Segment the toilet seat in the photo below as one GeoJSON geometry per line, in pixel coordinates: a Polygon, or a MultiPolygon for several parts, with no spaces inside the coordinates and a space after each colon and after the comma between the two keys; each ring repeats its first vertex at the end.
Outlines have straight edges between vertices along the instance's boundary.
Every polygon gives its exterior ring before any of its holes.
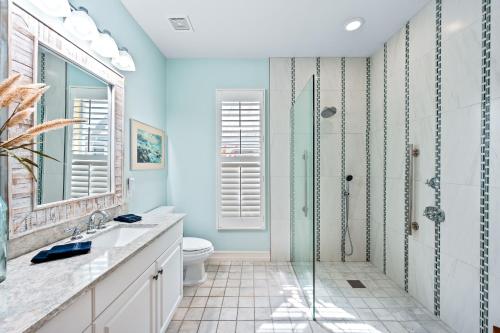
{"type": "Polygon", "coordinates": [[[185,252],[185,254],[194,254],[202,252],[206,252],[208,250],[213,249],[213,246],[211,242],[207,240],[199,238],[191,237],[184,237],[183,240],[183,252],[185,252]]]}

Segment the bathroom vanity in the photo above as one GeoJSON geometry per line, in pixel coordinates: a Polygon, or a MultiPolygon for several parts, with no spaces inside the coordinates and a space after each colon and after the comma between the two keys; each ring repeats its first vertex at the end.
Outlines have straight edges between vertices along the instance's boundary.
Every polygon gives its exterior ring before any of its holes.
{"type": "Polygon", "coordinates": [[[146,214],[142,222],[131,224],[117,223],[111,222],[107,228],[91,236],[85,236],[84,240],[93,240],[96,244],[89,254],[35,265],[29,263],[36,251],[9,261],[9,275],[7,280],[0,285],[0,297],[3,305],[0,309],[0,332],[37,332],[46,333],[63,332],[68,333],[165,332],[172,315],[182,297],[182,224],[183,214],[172,214],[150,217],[146,214]]]}
{"type": "Polygon", "coordinates": [[[59,118],[79,119],[83,122],[66,129],[55,130],[35,140],[37,149],[60,160],[38,159],[28,151],[26,156],[38,164],[36,182],[29,171],[16,162],[9,159],[7,177],[8,189],[6,199],[9,210],[9,260],[7,266],[7,278],[0,286],[0,332],[84,333],[153,333],[165,331],[176,307],[182,298],[183,272],[182,239],[182,215],[164,211],[144,215],[142,222],[130,224],[112,222],[104,229],[89,234],[85,232],[91,213],[100,210],[116,215],[126,210],[124,171],[125,141],[125,77],[107,61],[92,51],[87,43],[77,39],[66,30],[60,21],[51,20],[34,10],[27,1],[15,0],[9,3],[9,46],[8,65],[10,74],[18,73],[22,75],[21,84],[28,84],[41,82],[51,87],[28,119],[23,123],[8,129],[8,138],[15,137],[31,126],[59,118]],[[69,242],[70,232],[83,230],[84,238],[73,241],[93,241],[90,253],[69,258],[34,265],[29,261],[38,251],[69,242]]]}

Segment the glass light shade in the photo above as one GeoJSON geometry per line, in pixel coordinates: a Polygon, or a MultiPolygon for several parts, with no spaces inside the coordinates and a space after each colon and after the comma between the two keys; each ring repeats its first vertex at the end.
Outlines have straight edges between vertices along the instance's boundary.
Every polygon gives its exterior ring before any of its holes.
{"type": "Polygon", "coordinates": [[[43,12],[48,15],[56,17],[65,17],[69,16],[71,12],[71,8],[67,0],[31,0],[31,3],[43,12]]]}
{"type": "Polygon", "coordinates": [[[126,48],[120,48],[119,50],[119,54],[117,57],[113,58],[111,62],[113,66],[122,71],[134,71],[136,70],[134,61],[133,59],[126,48]]]}
{"type": "Polygon", "coordinates": [[[96,25],[94,21],[88,14],[86,8],[81,7],[76,10],[72,11],[70,15],[65,19],[64,24],[65,28],[71,33],[80,39],[88,41],[95,39],[99,33],[96,25]]]}
{"type": "Polygon", "coordinates": [[[100,32],[92,42],[91,45],[92,50],[102,57],[107,58],[114,58],[118,56],[119,52],[117,44],[111,36],[109,32],[105,31],[100,32]]]}

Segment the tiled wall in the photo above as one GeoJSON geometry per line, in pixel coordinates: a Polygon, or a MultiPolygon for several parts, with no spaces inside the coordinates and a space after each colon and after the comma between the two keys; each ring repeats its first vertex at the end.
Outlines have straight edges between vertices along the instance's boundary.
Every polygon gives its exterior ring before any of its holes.
{"type": "MultiPolygon", "coordinates": [[[[340,261],[341,257],[341,124],[341,58],[320,58],[320,107],[333,106],[337,108],[337,113],[333,117],[321,120],[321,178],[320,257],[322,261],[340,261]]],[[[271,58],[270,63],[270,106],[271,168],[271,253],[273,260],[288,260],[290,248],[290,198],[289,148],[290,136],[289,124],[292,89],[291,58],[271,58]]],[[[366,224],[365,211],[366,193],[365,170],[366,166],[365,143],[366,117],[366,58],[347,58],[345,63],[346,137],[346,174],[351,174],[355,177],[351,183],[350,227],[355,251],[351,257],[346,257],[346,261],[365,261],[366,252],[366,224]]],[[[311,76],[316,73],[316,58],[295,58],[295,89],[297,96],[311,76]]]]}
{"type": "Polygon", "coordinates": [[[500,32],[500,1],[491,1],[492,17],[491,27],[492,35],[492,73],[491,89],[492,107],[491,105],[492,115],[491,119],[492,127],[491,141],[492,145],[491,176],[491,196],[493,200],[491,205],[490,248],[490,324],[500,327],[500,221],[500,137],[500,32]]]}
{"type": "MultiPolygon", "coordinates": [[[[442,161],[441,202],[447,218],[441,227],[441,254],[438,268],[441,277],[440,302],[440,317],[458,332],[474,332],[479,330],[480,261],[479,252],[480,230],[480,176],[481,78],[481,37],[482,17],[480,0],[442,0],[442,161]]],[[[420,154],[416,161],[415,215],[421,228],[409,238],[409,292],[430,310],[434,311],[434,254],[435,244],[434,223],[422,216],[425,206],[434,206],[434,191],[424,183],[434,175],[435,127],[435,54],[436,47],[435,32],[436,22],[435,1],[430,1],[426,7],[410,21],[410,90],[410,142],[419,146],[420,154]]],[[[387,42],[387,206],[386,263],[388,276],[400,285],[404,287],[404,131],[405,27],[387,42]]],[[[500,101],[500,64],[499,42],[500,6],[498,1],[492,1],[492,72],[491,167],[490,262],[489,325],[500,323],[500,239],[499,214],[500,198],[499,183],[500,101]]],[[[371,94],[372,116],[372,186],[371,190],[372,224],[372,262],[383,269],[383,158],[383,90],[384,50],[380,49],[372,58],[372,87],[371,94]]]]}

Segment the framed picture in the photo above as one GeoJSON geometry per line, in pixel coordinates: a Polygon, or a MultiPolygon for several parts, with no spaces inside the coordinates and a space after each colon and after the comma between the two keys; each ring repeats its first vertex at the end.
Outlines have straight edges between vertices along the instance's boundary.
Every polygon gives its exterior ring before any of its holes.
{"type": "Polygon", "coordinates": [[[131,170],[151,170],[164,168],[165,164],[165,143],[166,137],[164,131],[135,120],[131,119],[131,170]]]}

